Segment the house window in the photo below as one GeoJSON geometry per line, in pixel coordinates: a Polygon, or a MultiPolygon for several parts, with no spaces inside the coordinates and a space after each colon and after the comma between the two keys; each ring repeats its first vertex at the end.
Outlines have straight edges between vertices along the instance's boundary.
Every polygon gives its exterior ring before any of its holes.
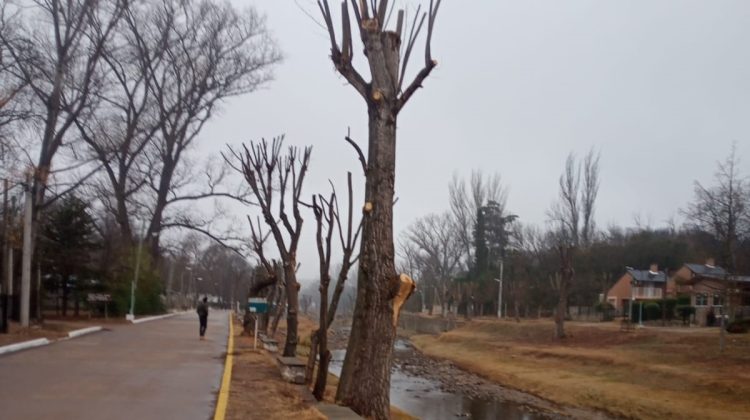
{"type": "Polygon", "coordinates": [[[708,298],[707,294],[702,294],[700,293],[695,295],[695,306],[707,306],[708,302],[708,298]]]}
{"type": "Polygon", "coordinates": [[[719,294],[714,294],[713,297],[713,306],[723,306],[723,296],[719,294]]]}

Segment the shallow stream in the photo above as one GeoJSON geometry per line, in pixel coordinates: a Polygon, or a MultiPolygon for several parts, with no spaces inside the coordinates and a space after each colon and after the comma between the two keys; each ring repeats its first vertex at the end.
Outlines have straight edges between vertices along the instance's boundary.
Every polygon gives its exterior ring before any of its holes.
{"type": "MultiPolygon", "coordinates": [[[[413,349],[409,342],[398,338],[394,348],[394,365],[392,369],[390,398],[391,404],[420,419],[438,420],[463,418],[481,420],[505,419],[510,420],[531,420],[553,418],[558,416],[541,412],[519,402],[491,397],[487,395],[469,395],[454,388],[456,384],[446,384],[446,381],[455,380],[455,373],[447,373],[441,381],[435,377],[435,370],[458,369],[449,365],[441,369],[433,369],[434,361],[426,360],[421,367],[415,369],[416,360],[427,359],[413,349]],[[432,375],[420,375],[426,369],[434,371],[432,375]]],[[[474,380],[478,388],[488,386],[485,381],[469,373],[460,371],[462,386],[467,389],[472,389],[474,380]]],[[[334,350],[329,372],[339,376],[345,354],[345,350],[334,350]]]]}

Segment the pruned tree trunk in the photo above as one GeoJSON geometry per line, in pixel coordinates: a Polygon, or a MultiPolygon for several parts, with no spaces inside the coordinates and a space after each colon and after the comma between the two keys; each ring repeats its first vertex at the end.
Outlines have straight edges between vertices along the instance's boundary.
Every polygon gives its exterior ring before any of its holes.
{"type": "Polygon", "coordinates": [[[271,327],[271,335],[275,337],[277,330],[280,319],[284,312],[285,306],[284,302],[285,300],[285,296],[284,289],[280,289],[278,293],[276,304],[277,306],[276,312],[274,315],[271,327]]]}
{"type": "Polygon", "coordinates": [[[392,350],[395,338],[397,317],[391,303],[398,293],[399,283],[394,261],[393,216],[395,171],[396,127],[398,113],[438,63],[431,58],[430,45],[435,19],[441,0],[430,3],[429,11],[424,13],[417,11],[412,28],[404,46],[403,64],[401,53],[401,35],[404,31],[404,10],[398,12],[395,30],[386,29],[389,1],[350,2],[354,15],[354,26],[358,28],[372,81],[367,82],[353,66],[353,46],[348,1],[341,2],[342,30],[342,41],[339,47],[328,0],[321,0],[318,4],[325,20],[331,43],[331,58],[337,70],[365,100],[368,110],[368,155],[366,160],[360,151],[360,160],[366,164],[365,200],[357,295],[351,332],[336,398],[362,416],[377,419],[390,419],[390,374],[392,350]],[[408,86],[403,85],[406,67],[415,41],[425,20],[427,24],[424,66],[408,86]]]}
{"type": "Polygon", "coordinates": [[[284,262],[285,266],[284,268],[286,281],[285,283],[287,307],[287,331],[283,356],[286,357],[292,357],[296,356],[296,349],[298,342],[298,299],[299,285],[296,280],[296,262],[292,257],[291,263],[284,262]]]}
{"type": "MultiPolygon", "coordinates": [[[[365,198],[365,210],[358,280],[358,291],[351,332],[336,398],[348,406],[357,407],[360,414],[380,419],[389,418],[390,371],[392,351],[396,330],[392,323],[393,313],[391,302],[397,290],[397,276],[394,259],[393,224],[393,209],[395,169],[396,117],[386,106],[371,103],[369,107],[369,151],[365,198]]],[[[367,55],[389,54],[398,61],[398,45],[392,45],[386,49],[377,37],[371,37],[367,55]]],[[[385,68],[372,68],[374,83],[385,68]]]]}
{"type": "Polygon", "coordinates": [[[308,358],[305,375],[305,383],[309,385],[312,383],[315,364],[317,354],[318,350],[318,343],[319,329],[314,331],[311,335],[311,339],[310,352],[308,358]]]}

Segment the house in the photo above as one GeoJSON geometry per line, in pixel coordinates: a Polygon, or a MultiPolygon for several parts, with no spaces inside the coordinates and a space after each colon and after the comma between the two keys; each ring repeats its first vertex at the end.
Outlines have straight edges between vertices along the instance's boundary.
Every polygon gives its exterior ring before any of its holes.
{"type": "Polygon", "coordinates": [[[734,310],[735,315],[750,314],[750,277],[731,274],[723,268],[715,265],[713,258],[709,258],[705,264],[693,263],[687,263],[674,274],[671,280],[675,285],[675,295],[680,296],[689,296],[691,306],[695,307],[695,320],[700,325],[706,325],[709,312],[713,311],[716,316],[725,314],[726,299],[731,299],[730,303],[734,310]]]}
{"type": "Polygon", "coordinates": [[[652,264],[648,270],[641,270],[630,267],[626,267],[626,271],[609,290],[605,299],[615,308],[617,314],[623,316],[627,315],[631,300],[635,302],[651,301],[661,299],[665,294],[667,286],[667,276],[663,271],[659,271],[657,264],[652,264]]]}

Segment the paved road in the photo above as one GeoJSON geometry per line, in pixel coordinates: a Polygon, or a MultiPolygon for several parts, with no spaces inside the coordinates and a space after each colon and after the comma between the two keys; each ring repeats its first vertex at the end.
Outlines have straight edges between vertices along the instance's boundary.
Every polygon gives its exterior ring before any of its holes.
{"type": "Polygon", "coordinates": [[[206,341],[199,341],[197,314],[190,314],[134,325],[117,326],[108,331],[0,357],[0,419],[70,419],[143,420],[156,419],[205,420],[211,418],[222,374],[228,329],[228,313],[213,311],[209,317],[206,341]]]}

